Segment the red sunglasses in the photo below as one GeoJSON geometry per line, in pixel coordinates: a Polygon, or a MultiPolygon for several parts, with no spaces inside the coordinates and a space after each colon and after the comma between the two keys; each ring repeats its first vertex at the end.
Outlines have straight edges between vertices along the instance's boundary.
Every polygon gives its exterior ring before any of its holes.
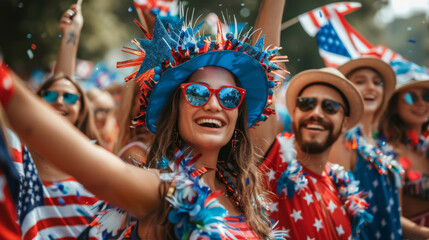
{"type": "Polygon", "coordinates": [[[180,85],[184,97],[188,104],[192,106],[197,107],[204,106],[208,102],[214,92],[222,108],[228,110],[232,110],[239,107],[242,102],[246,92],[247,91],[239,87],[229,86],[224,86],[218,89],[212,89],[205,85],[201,83],[185,83],[180,85]]]}

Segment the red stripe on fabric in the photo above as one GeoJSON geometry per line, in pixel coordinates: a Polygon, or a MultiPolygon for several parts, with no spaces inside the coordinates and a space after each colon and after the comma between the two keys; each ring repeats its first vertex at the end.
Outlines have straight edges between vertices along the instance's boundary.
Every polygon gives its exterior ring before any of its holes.
{"type": "Polygon", "coordinates": [[[359,8],[357,7],[353,7],[348,3],[345,4],[345,5],[347,9],[348,10],[346,10],[340,13],[343,15],[345,15],[354,11],[359,8]]]}
{"type": "Polygon", "coordinates": [[[360,52],[353,40],[351,36],[351,32],[352,33],[362,41],[362,43],[366,45],[369,49],[373,48],[373,46],[362,37],[360,35],[354,28],[350,26],[346,20],[345,20],[343,15],[342,15],[336,11],[335,11],[339,20],[340,20],[341,24],[344,28],[347,34],[349,39],[356,51],[360,53],[360,52]]]}
{"type": "Polygon", "coordinates": [[[309,16],[313,24],[314,24],[316,28],[320,28],[320,26],[318,22],[317,21],[317,20],[314,15],[313,11],[309,11],[311,12],[308,12],[308,16],[309,16]]]}
{"type": "Polygon", "coordinates": [[[68,181],[77,182],[75,178],[71,177],[67,178],[63,180],[52,182],[54,181],[42,181],[43,185],[46,187],[52,186],[56,184],[54,183],[60,183],[68,181]]]}
{"type": "Polygon", "coordinates": [[[21,152],[18,150],[14,148],[10,148],[12,149],[13,161],[16,162],[21,163],[23,162],[22,157],[22,152],[21,152]]]}
{"type": "Polygon", "coordinates": [[[53,227],[60,226],[69,226],[84,225],[88,225],[89,223],[88,219],[84,217],[78,216],[74,216],[76,217],[58,218],[52,218],[44,219],[39,221],[34,225],[30,228],[27,231],[24,236],[24,240],[30,240],[36,237],[39,231],[53,227]]]}
{"type": "Polygon", "coordinates": [[[90,197],[80,196],[79,199],[76,195],[72,195],[70,196],[54,197],[50,198],[48,197],[44,198],[45,207],[46,206],[58,206],[74,204],[88,205],[92,205],[96,203],[99,199],[95,197],[90,197]]]}
{"type": "Polygon", "coordinates": [[[328,19],[331,17],[331,16],[326,6],[322,6],[324,7],[321,7],[321,9],[324,14],[327,20],[328,19]]]}

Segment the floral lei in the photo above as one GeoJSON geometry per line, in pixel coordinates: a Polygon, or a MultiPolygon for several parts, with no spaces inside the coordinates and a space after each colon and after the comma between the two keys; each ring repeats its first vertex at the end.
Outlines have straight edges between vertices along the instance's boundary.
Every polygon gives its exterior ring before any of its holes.
{"type": "Polygon", "coordinates": [[[362,135],[360,127],[356,127],[346,132],[345,137],[348,142],[347,147],[351,149],[356,149],[361,156],[366,160],[371,163],[377,170],[379,174],[384,175],[391,173],[393,174],[395,181],[395,185],[399,187],[402,185],[402,177],[404,173],[403,169],[397,160],[395,154],[385,146],[382,149],[369,143],[362,135]]]}
{"type": "MultiPolygon", "coordinates": [[[[353,237],[357,237],[360,230],[366,223],[370,223],[374,217],[365,210],[369,204],[361,197],[361,193],[359,190],[359,181],[356,181],[352,173],[346,170],[341,166],[337,164],[330,164],[330,168],[327,172],[329,177],[333,182],[337,189],[340,199],[348,214],[351,218],[353,237]]],[[[294,137],[293,135],[286,137],[278,137],[282,150],[281,156],[284,161],[286,161],[288,166],[277,181],[277,192],[280,194],[285,187],[289,198],[292,198],[295,192],[306,187],[308,181],[305,177],[301,163],[296,159],[296,151],[294,147],[294,137]]]]}
{"type": "MultiPolygon", "coordinates": [[[[237,239],[229,230],[231,228],[226,224],[227,211],[216,198],[223,192],[221,191],[212,192],[208,186],[203,181],[200,176],[209,170],[205,168],[195,169],[193,167],[195,163],[202,155],[191,156],[192,151],[187,148],[182,150],[176,149],[175,154],[175,161],[170,161],[165,158],[158,162],[158,167],[164,170],[170,169],[172,171],[159,174],[162,181],[171,183],[166,199],[172,206],[167,219],[174,225],[175,236],[179,239],[214,239],[218,240],[225,239],[237,239]],[[187,155],[183,154],[188,151],[187,155]]],[[[114,236],[127,231],[118,226],[124,226],[129,229],[132,224],[131,220],[126,212],[118,208],[110,207],[104,209],[97,218],[92,225],[98,225],[98,228],[109,233],[114,236]]],[[[280,230],[272,230],[274,236],[276,240],[283,240],[287,233],[280,230]]],[[[272,228],[276,227],[273,224],[272,228]]]]}
{"type": "Polygon", "coordinates": [[[408,149],[411,149],[417,152],[420,152],[425,154],[426,158],[429,158],[429,151],[427,137],[429,134],[429,132],[427,131],[423,132],[422,135],[419,136],[416,132],[417,131],[408,131],[406,132],[407,138],[407,143],[406,145],[408,149]]]}

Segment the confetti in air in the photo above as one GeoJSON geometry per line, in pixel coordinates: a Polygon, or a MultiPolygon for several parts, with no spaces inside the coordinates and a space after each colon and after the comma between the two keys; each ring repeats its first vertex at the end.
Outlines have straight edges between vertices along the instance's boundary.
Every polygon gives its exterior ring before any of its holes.
{"type": "Polygon", "coordinates": [[[27,52],[28,57],[31,59],[35,58],[34,57],[34,55],[31,49],[28,49],[27,52]]]}

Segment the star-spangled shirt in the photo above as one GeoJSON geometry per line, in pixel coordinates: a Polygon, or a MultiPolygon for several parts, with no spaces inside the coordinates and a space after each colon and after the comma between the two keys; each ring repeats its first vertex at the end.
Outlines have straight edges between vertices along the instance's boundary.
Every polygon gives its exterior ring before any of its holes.
{"type": "MultiPolygon", "coordinates": [[[[18,214],[18,219],[21,226],[22,236],[23,240],[38,239],[43,240],[48,239],[63,240],[76,239],[87,227],[92,220],[96,213],[97,209],[93,209],[93,206],[98,200],[95,196],[84,189],[82,185],[72,178],[67,179],[56,182],[42,182],[38,174],[32,158],[27,148],[22,145],[14,133],[8,132],[9,137],[12,150],[15,156],[15,165],[20,176],[19,193],[17,208],[18,214]]],[[[89,240],[93,240],[102,239],[102,235],[97,233],[96,228],[89,231],[89,240]]]]}
{"type": "Polygon", "coordinates": [[[368,197],[365,199],[369,205],[367,211],[374,216],[372,223],[365,226],[361,231],[360,235],[361,239],[402,239],[402,230],[400,218],[400,213],[399,194],[398,189],[395,185],[395,180],[393,175],[387,175],[379,174],[377,169],[373,165],[372,163],[366,160],[358,153],[356,163],[353,171],[356,180],[360,181],[360,188],[363,192],[368,194],[368,197]]]}
{"type": "Polygon", "coordinates": [[[308,183],[300,186],[295,192],[293,198],[289,198],[284,190],[281,194],[277,194],[277,181],[286,169],[287,163],[283,161],[281,144],[277,138],[267,154],[264,162],[260,169],[264,171],[269,188],[275,195],[272,199],[272,203],[270,208],[272,212],[269,216],[274,222],[278,222],[277,228],[288,231],[287,239],[302,239],[306,240],[327,239],[351,239],[351,225],[349,217],[342,205],[337,190],[325,170],[321,176],[305,168],[303,169],[308,183]]]}
{"type": "Polygon", "coordinates": [[[19,184],[19,177],[13,164],[12,156],[10,156],[8,146],[5,139],[3,135],[3,130],[0,124],[0,239],[17,240],[21,239],[21,232],[20,227],[17,222],[17,218],[16,201],[18,197],[18,192],[16,189],[19,184]]]}

